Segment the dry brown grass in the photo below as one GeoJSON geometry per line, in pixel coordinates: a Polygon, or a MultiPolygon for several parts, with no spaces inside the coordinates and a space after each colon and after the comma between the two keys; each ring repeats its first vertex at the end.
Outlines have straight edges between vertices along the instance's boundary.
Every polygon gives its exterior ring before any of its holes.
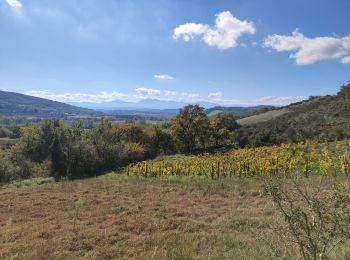
{"type": "Polygon", "coordinates": [[[276,218],[276,213],[270,201],[259,194],[259,187],[253,180],[239,181],[229,184],[225,181],[212,183],[187,181],[138,180],[115,177],[109,177],[54,184],[47,184],[37,187],[2,192],[0,203],[0,259],[255,259],[263,259],[272,257],[270,248],[259,238],[268,237],[270,227],[276,218]]]}

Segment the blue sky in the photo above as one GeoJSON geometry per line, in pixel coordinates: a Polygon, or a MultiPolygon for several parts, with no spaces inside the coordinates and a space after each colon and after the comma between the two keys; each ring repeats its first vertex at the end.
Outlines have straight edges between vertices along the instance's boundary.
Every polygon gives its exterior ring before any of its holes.
{"type": "Polygon", "coordinates": [[[134,0],[59,0],[0,0],[0,89],[25,93],[66,102],[102,102],[117,99],[132,101],[150,98],[191,102],[202,100],[228,105],[273,104],[279,105],[299,100],[312,95],[335,94],[342,84],[350,80],[350,0],[282,0],[278,1],[266,0],[134,0]]]}

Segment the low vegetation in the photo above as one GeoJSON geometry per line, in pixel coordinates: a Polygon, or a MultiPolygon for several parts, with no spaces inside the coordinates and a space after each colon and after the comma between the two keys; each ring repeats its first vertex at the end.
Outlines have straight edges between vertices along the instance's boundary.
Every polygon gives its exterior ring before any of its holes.
{"type": "Polygon", "coordinates": [[[176,176],[163,179],[128,176],[122,174],[110,173],[111,174],[85,180],[65,181],[18,188],[7,188],[1,192],[2,199],[0,203],[0,257],[7,259],[15,258],[24,259],[190,259],[295,259],[298,254],[302,258],[301,250],[288,225],[297,226],[297,235],[305,252],[317,252],[317,258],[313,258],[306,254],[305,259],[346,259],[350,254],[348,237],[342,232],[347,230],[342,221],[349,216],[342,213],[342,207],[347,205],[348,193],[345,186],[333,186],[347,183],[344,178],[300,178],[297,187],[292,180],[283,178],[263,181],[259,178],[222,178],[216,180],[176,176]],[[311,232],[310,236],[305,233],[304,218],[298,217],[306,215],[311,232]],[[276,203],[280,203],[290,218],[290,225],[276,203]],[[311,248],[307,238],[311,238],[318,250],[311,248]],[[323,244],[328,241],[325,253],[320,255],[323,244]],[[338,223],[336,232],[331,233],[333,223],[338,223]],[[305,192],[311,204],[301,197],[305,192]],[[288,192],[289,197],[284,197],[279,192],[288,192]],[[316,214],[318,210],[322,210],[323,218],[316,214]],[[338,217],[339,222],[334,222],[333,214],[338,217]],[[297,188],[302,188],[301,194],[297,188]]]}
{"type": "Polygon", "coordinates": [[[115,124],[104,118],[95,126],[86,127],[81,120],[70,124],[57,120],[46,120],[38,124],[0,128],[0,178],[2,199],[0,203],[0,259],[238,259],[296,259],[348,259],[350,255],[349,225],[350,221],[350,173],[349,112],[350,86],[344,86],[336,96],[318,97],[282,109],[262,108],[269,111],[265,113],[261,110],[253,111],[256,115],[236,121],[235,115],[221,113],[209,118],[204,109],[196,105],[185,106],[172,121],[154,125],[137,123],[115,124]],[[115,172],[95,177],[111,170],[115,172]]]}

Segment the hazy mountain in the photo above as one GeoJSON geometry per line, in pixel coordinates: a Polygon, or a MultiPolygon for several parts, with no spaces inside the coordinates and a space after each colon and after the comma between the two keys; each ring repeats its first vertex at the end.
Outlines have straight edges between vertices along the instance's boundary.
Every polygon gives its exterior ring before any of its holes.
{"type": "Polygon", "coordinates": [[[119,109],[115,110],[102,110],[105,114],[119,117],[128,116],[135,116],[135,118],[140,119],[168,119],[173,118],[179,113],[180,109],[119,109]]]}
{"type": "Polygon", "coordinates": [[[90,109],[82,108],[58,102],[26,95],[12,92],[0,91],[0,115],[11,116],[21,116],[44,117],[55,117],[60,118],[70,116],[91,116],[98,115],[99,113],[90,109]]]}
{"type": "MultiPolygon", "coordinates": [[[[95,103],[69,103],[72,105],[78,106],[91,109],[106,110],[122,110],[129,109],[133,110],[138,109],[162,109],[160,110],[167,109],[179,109],[189,104],[188,103],[182,102],[153,99],[145,99],[138,102],[128,102],[120,100],[116,100],[111,102],[95,103]]],[[[208,108],[218,106],[218,104],[207,102],[193,102],[194,104],[198,104],[203,107],[208,108]]]]}

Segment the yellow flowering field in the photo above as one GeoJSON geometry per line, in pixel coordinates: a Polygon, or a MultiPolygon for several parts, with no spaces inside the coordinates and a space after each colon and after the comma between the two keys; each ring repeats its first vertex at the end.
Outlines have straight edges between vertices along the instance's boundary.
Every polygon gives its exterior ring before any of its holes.
{"type": "Polygon", "coordinates": [[[268,174],[271,175],[280,175],[299,174],[304,176],[308,176],[317,174],[330,175],[350,175],[350,151],[349,140],[332,143],[326,143],[322,144],[315,142],[308,142],[297,144],[284,144],[277,146],[238,149],[230,152],[218,154],[207,154],[195,156],[184,156],[172,159],[168,159],[155,161],[145,161],[129,165],[126,170],[128,175],[136,175],[146,177],[188,176],[203,176],[214,179],[216,178],[236,176],[243,177],[256,176],[268,174]]]}

